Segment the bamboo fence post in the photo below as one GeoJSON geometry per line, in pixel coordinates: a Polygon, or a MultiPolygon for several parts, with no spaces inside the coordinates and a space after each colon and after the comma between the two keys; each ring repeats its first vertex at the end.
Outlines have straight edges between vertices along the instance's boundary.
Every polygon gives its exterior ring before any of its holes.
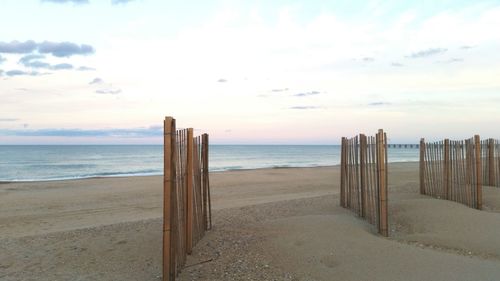
{"type": "Polygon", "coordinates": [[[361,215],[364,219],[366,216],[366,207],[367,209],[366,197],[367,193],[366,188],[366,175],[365,171],[366,163],[366,137],[364,134],[360,134],[360,173],[361,195],[361,215]]]}
{"type": "Polygon", "coordinates": [[[449,139],[445,139],[444,144],[444,166],[443,164],[444,170],[444,199],[449,199],[449,193],[451,180],[450,182],[450,143],[449,139]]]}
{"type": "Polygon", "coordinates": [[[173,236],[171,232],[172,228],[171,207],[172,207],[171,203],[174,199],[172,196],[172,191],[175,187],[174,177],[175,173],[175,155],[176,129],[175,120],[171,117],[166,117],[164,121],[164,168],[163,189],[164,193],[163,212],[163,252],[162,263],[163,281],[170,281],[175,279],[175,269],[170,266],[175,264],[174,258],[175,254],[175,247],[172,242],[173,236]]]}
{"type": "Polygon", "coordinates": [[[480,136],[475,134],[474,139],[475,143],[476,165],[476,205],[478,210],[482,210],[482,170],[481,151],[481,147],[480,136]]]}
{"type": "Polygon", "coordinates": [[[420,194],[425,194],[425,181],[424,183],[425,175],[425,139],[423,138],[421,138],[420,143],[420,147],[419,145],[420,151],[420,166],[419,164],[420,172],[419,174],[420,178],[420,194]]]}
{"type": "Polygon", "coordinates": [[[342,137],[341,142],[341,172],[340,170],[341,175],[340,194],[340,205],[345,208],[346,207],[345,202],[345,195],[346,175],[346,146],[347,146],[345,137],[342,137]]]}
{"type": "Polygon", "coordinates": [[[489,180],[488,185],[490,186],[494,186],[496,185],[495,180],[494,165],[495,167],[494,160],[494,148],[495,150],[494,140],[490,138],[488,141],[488,178],[489,180]]]}
{"type": "Polygon", "coordinates": [[[187,178],[187,187],[186,198],[187,203],[186,226],[186,252],[191,255],[193,244],[193,168],[194,170],[193,161],[193,150],[194,146],[193,139],[193,128],[188,128],[187,133],[187,170],[186,174],[187,178]]]}
{"type": "Polygon", "coordinates": [[[377,135],[377,160],[378,172],[379,206],[379,233],[384,236],[388,237],[388,233],[387,208],[387,196],[386,175],[385,154],[384,133],[382,129],[380,129],[377,135]]]}

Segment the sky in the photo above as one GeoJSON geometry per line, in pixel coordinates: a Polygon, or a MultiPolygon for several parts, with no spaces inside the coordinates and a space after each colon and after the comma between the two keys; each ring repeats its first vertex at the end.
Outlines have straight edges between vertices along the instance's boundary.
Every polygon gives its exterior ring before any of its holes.
{"type": "Polygon", "coordinates": [[[431,141],[444,138],[463,139],[479,133],[482,138],[500,138],[500,65],[500,1],[283,1],[57,0],[1,0],[0,9],[0,144],[161,144],[164,116],[176,117],[178,128],[193,127],[196,133],[209,132],[213,144],[339,144],[341,136],[351,136],[361,133],[372,135],[380,128],[384,128],[391,143],[417,143],[422,136],[431,141]]]}

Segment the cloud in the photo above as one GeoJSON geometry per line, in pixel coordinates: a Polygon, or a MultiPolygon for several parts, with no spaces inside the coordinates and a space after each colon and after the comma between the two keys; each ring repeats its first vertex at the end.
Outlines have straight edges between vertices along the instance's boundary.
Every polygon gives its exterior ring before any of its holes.
{"type": "Polygon", "coordinates": [[[300,110],[318,109],[321,107],[315,106],[291,106],[293,107],[289,107],[289,109],[300,110]]]}
{"type": "Polygon", "coordinates": [[[115,5],[122,4],[126,4],[135,0],[112,0],[112,4],[115,5]]]}
{"type": "Polygon", "coordinates": [[[82,71],[94,71],[97,69],[85,66],[81,66],[79,67],[75,70],[82,71]]]}
{"type": "Polygon", "coordinates": [[[464,59],[462,58],[451,58],[447,60],[436,61],[436,63],[448,64],[455,63],[459,63],[464,61],[464,59]]]}
{"type": "Polygon", "coordinates": [[[3,76],[4,71],[0,69],[0,77],[3,76]]]}
{"type": "Polygon", "coordinates": [[[89,85],[99,84],[103,84],[104,82],[104,80],[100,78],[97,77],[95,78],[90,82],[89,81],[89,85]]]}
{"type": "Polygon", "coordinates": [[[121,93],[123,91],[120,89],[111,88],[107,88],[105,89],[99,89],[95,91],[95,93],[100,94],[109,94],[113,95],[121,93]]]}
{"type": "Polygon", "coordinates": [[[89,45],[85,44],[80,45],[70,42],[55,42],[45,41],[40,43],[38,47],[38,51],[43,54],[49,53],[57,57],[69,57],[75,55],[86,55],[93,54],[95,51],[93,47],[89,45]]]}
{"type": "Polygon", "coordinates": [[[447,49],[445,48],[429,48],[431,49],[424,50],[410,54],[411,55],[405,56],[408,58],[423,58],[435,55],[441,54],[447,51],[447,49]]]}
{"type": "Polygon", "coordinates": [[[27,71],[17,70],[12,70],[5,72],[6,75],[11,77],[18,76],[36,76],[40,75],[40,73],[36,71],[26,72],[27,71]]]}
{"type": "Polygon", "coordinates": [[[24,130],[0,129],[0,135],[5,136],[17,136],[40,137],[127,137],[133,138],[152,137],[158,137],[163,136],[163,126],[151,126],[149,127],[131,128],[119,129],[121,128],[103,129],[50,129],[24,130]]]}
{"type": "Polygon", "coordinates": [[[0,55],[0,64],[5,61],[7,60],[0,55]]]}
{"type": "Polygon", "coordinates": [[[60,63],[62,64],[58,64],[51,66],[52,71],[53,70],[69,70],[74,68],[73,65],[66,63],[60,63]]]}
{"type": "Polygon", "coordinates": [[[226,79],[220,78],[222,79],[218,79],[217,82],[221,83],[225,83],[228,81],[226,79]]]}
{"type": "Polygon", "coordinates": [[[391,105],[391,103],[385,102],[372,102],[367,105],[372,106],[382,106],[391,105]]]}
{"type": "Polygon", "coordinates": [[[310,92],[306,92],[295,94],[292,96],[299,97],[304,97],[308,96],[317,95],[321,93],[317,91],[312,91],[310,92]]]}
{"type": "Polygon", "coordinates": [[[36,42],[32,40],[27,40],[29,41],[22,42],[18,41],[4,42],[0,42],[0,53],[21,54],[25,54],[33,52],[37,47],[37,46],[36,42]]]}
{"type": "Polygon", "coordinates": [[[43,55],[35,54],[31,54],[29,55],[24,56],[17,62],[20,64],[24,65],[25,67],[36,68],[41,68],[53,70],[64,70],[73,69],[73,65],[67,63],[63,63],[54,65],[49,64],[49,63],[37,60],[37,59],[41,59],[46,57],[43,55]]]}
{"type": "Polygon", "coordinates": [[[361,61],[366,62],[373,62],[375,59],[371,57],[365,57],[361,59],[363,60],[361,61]]]}
{"type": "Polygon", "coordinates": [[[62,4],[66,3],[81,4],[88,4],[89,2],[89,0],[42,0],[42,2],[48,2],[62,4]]]}
{"type": "Polygon", "coordinates": [[[14,122],[20,120],[17,118],[0,118],[0,122],[14,122]]]}
{"type": "Polygon", "coordinates": [[[396,67],[403,67],[406,65],[397,62],[393,62],[392,64],[391,62],[391,66],[396,67]]]}
{"type": "Polygon", "coordinates": [[[282,88],[280,89],[272,89],[271,92],[282,92],[290,90],[287,88],[282,88]]]}
{"type": "Polygon", "coordinates": [[[461,46],[460,49],[463,50],[468,50],[474,48],[475,48],[475,46],[463,45],[465,46],[461,46]]]}

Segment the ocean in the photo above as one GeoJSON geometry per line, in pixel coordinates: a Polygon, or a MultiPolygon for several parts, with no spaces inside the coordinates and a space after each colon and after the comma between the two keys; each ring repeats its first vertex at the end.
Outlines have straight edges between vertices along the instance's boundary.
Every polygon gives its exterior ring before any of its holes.
{"type": "MultiPolygon", "coordinates": [[[[15,181],[33,181],[74,179],[100,177],[158,175],[163,174],[163,145],[18,145],[1,145],[0,150],[0,181],[6,182],[15,181]]],[[[209,149],[209,163],[210,171],[222,171],[244,169],[290,167],[309,167],[338,165],[340,161],[340,146],[336,145],[211,145],[209,149]]],[[[419,161],[419,150],[415,148],[388,148],[389,162],[419,161]]]]}

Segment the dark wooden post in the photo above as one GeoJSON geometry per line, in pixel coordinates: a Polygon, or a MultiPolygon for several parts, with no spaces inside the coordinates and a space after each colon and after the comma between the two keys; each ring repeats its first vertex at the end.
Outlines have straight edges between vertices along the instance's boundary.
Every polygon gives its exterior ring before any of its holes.
{"type": "Polygon", "coordinates": [[[378,185],[379,215],[379,233],[384,236],[388,237],[388,230],[387,195],[386,168],[385,137],[384,133],[382,129],[380,129],[376,137],[377,141],[377,168],[378,185]]]}
{"type": "Polygon", "coordinates": [[[423,196],[425,193],[425,164],[426,166],[425,159],[425,139],[423,138],[421,138],[420,143],[420,147],[419,145],[420,151],[420,174],[419,172],[420,180],[420,192],[423,196]]]}
{"type": "Polygon", "coordinates": [[[443,167],[444,171],[443,170],[444,182],[444,194],[443,198],[445,199],[449,199],[449,193],[451,181],[450,180],[450,143],[449,139],[445,139],[444,142],[444,163],[443,167]]]}
{"type": "Polygon", "coordinates": [[[211,228],[211,212],[209,204],[210,204],[209,200],[209,154],[208,156],[209,150],[209,138],[208,134],[202,134],[202,142],[203,174],[203,197],[204,213],[204,217],[205,229],[207,230],[211,228]]]}
{"type": "Polygon", "coordinates": [[[476,205],[478,210],[482,210],[482,169],[481,148],[480,136],[475,134],[474,138],[475,143],[476,167],[476,205]]]}
{"type": "Polygon", "coordinates": [[[341,175],[340,192],[340,205],[345,208],[346,207],[345,202],[345,196],[346,172],[346,151],[347,153],[346,146],[347,146],[346,139],[345,137],[342,137],[341,142],[341,158],[340,171],[341,175]]]}
{"type": "Polygon", "coordinates": [[[366,216],[367,203],[366,196],[367,198],[366,181],[366,162],[367,142],[366,137],[364,134],[360,134],[359,139],[360,137],[360,176],[361,204],[361,215],[364,219],[366,216]]]}
{"type": "Polygon", "coordinates": [[[193,151],[194,147],[193,136],[193,128],[188,128],[187,133],[187,161],[186,168],[187,186],[186,199],[187,203],[186,224],[186,253],[191,254],[193,246],[193,168],[193,151]]]}
{"type": "Polygon", "coordinates": [[[488,143],[488,185],[490,186],[494,186],[496,185],[495,181],[494,158],[495,153],[494,150],[495,150],[494,139],[489,138],[488,143]]]}
{"type": "Polygon", "coordinates": [[[171,216],[172,200],[175,200],[172,196],[172,191],[175,187],[175,161],[176,127],[175,120],[171,117],[166,117],[164,121],[164,167],[163,190],[164,194],[163,211],[163,254],[162,263],[163,281],[170,281],[175,279],[175,248],[172,242],[173,236],[171,232],[173,222],[171,216]]]}

